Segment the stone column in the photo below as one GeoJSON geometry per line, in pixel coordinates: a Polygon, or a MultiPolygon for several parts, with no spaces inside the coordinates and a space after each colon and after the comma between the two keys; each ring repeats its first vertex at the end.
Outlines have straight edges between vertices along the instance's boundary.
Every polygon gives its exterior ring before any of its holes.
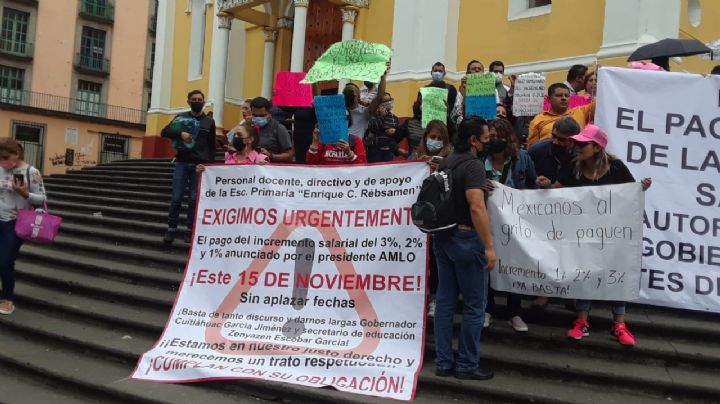
{"type": "MultiPolygon", "coordinates": [[[[342,28],[342,35],[341,40],[343,41],[350,40],[354,39],[355,20],[357,16],[358,12],[358,8],[353,6],[346,6],[341,8],[343,25],[342,28]]],[[[348,81],[343,79],[339,81],[338,93],[341,93],[348,81]]]]}
{"type": "Polygon", "coordinates": [[[264,27],[263,30],[265,42],[264,51],[264,58],[262,82],[261,95],[267,99],[271,99],[272,94],[275,48],[275,44],[277,37],[277,29],[269,27],[264,27]]]}
{"type": "Polygon", "coordinates": [[[294,8],[293,33],[290,70],[294,72],[300,72],[304,70],[305,41],[307,17],[309,0],[293,0],[294,8]]]}
{"type": "Polygon", "coordinates": [[[211,61],[208,98],[213,100],[213,117],[219,134],[224,126],[223,122],[226,81],[228,51],[230,31],[232,24],[233,16],[224,12],[217,13],[217,23],[214,27],[211,55],[211,61]]]}

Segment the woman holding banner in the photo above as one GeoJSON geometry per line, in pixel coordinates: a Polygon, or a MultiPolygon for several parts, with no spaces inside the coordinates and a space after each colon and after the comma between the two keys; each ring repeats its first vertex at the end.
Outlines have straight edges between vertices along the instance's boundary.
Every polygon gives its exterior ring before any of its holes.
{"type": "MultiPolygon", "coordinates": [[[[570,138],[574,141],[575,157],[575,163],[559,174],[557,182],[553,184],[553,188],[566,187],[593,186],[636,182],[629,170],[623,162],[605,151],[608,141],[608,137],[605,131],[594,125],[589,124],[578,134],[570,138]]],[[[624,319],[626,302],[610,302],[614,319],[612,334],[622,345],[631,346],[635,344],[635,338],[627,328],[624,319]]],[[[588,315],[591,308],[591,300],[577,300],[575,304],[577,315],[572,327],[567,333],[569,338],[579,340],[589,335],[588,315]]],[[[652,183],[651,178],[646,178],[641,181],[643,190],[648,189],[652,183]]]]}
{"type": "MultiPolygon", "coordinates": [[[[490,138],[484,162],[487,178],[512,188],[519,189],[537,189],[537,176],[533,162],[526,150],[520,149],[520,144],[511,124],[507,119],[498,118],[492,121],[489,126],[490,138]]],[[[528,326],[520,316],[522,295],[508,292],[507,297],[506,314],[509,320],[508,322],[513,329],[518,332],[528,332],[528,326]]],[[[498,315],[494,299],[494,292],[488,282],[487,303],[484,323],[484,327],[489,327],[493,317],[498,315]]]]}

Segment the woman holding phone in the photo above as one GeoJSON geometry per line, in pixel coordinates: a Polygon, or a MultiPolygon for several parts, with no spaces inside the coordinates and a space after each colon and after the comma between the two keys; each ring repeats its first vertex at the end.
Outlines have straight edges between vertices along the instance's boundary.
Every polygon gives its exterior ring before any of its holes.
{"type": "Polygon", "coordinates": [[[431,120],[428,124],[416,149],[409,156],[408,160],[418,160],[427,162],[433,171],[437,168],[442,159],[452,153],[453,149],[450,140],[448,129],[445,123],[439,120],[431,120]]]}
{"type": "Polygon", "coordinates": [[[0,294],[0,314],[7,315],[14,313],[15,261],[23,241],[15,234],[15,223],[18,210],[27,209],[43,204],[46,198],[41,173],[23,161],[23,152],[21,146],[13,139],[3,137],[0,141],[0,279],[2,287],[0,294]]]}

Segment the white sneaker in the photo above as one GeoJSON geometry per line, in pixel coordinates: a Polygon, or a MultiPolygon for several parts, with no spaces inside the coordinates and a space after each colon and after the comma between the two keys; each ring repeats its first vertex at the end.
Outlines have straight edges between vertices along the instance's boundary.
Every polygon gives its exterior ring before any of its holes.
{"type": "Polygon", "coordinates": [[[433,298],[429,301],[428,306],[428,311],[427,316],[433,318],[434,318],[436,309],[436,300],[433,298]]]}
{"type": "Polygon", "coordinates": [[[522,319],[520,316],[513,316],[508,322],[509,325],[517,332],[527,332],[529,329],[527,325],[522,319]]]}
{"type": "Polygon", "coordinates": [[[492,321],[492,315],[489,313],[485,313],[484,320],[484,328],[488,328],[491,325],[492,321]]]}
{"type": "Polygon", "coordinates": [[[8,300],[0,300],[0,314],[5,315],[9,315],[13,313],[15,309],[15,306],[13,302],[8,300]]]}

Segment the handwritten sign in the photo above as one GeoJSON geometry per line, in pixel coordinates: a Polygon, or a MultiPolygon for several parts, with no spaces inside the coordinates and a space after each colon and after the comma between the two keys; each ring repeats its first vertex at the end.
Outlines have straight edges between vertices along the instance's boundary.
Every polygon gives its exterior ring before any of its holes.
{"type": "Polygon", "coordinates": [[[422,100],[422,114],[421,127],[426,127],[429,122],[433,120],[439,120],[443,122],[447,122],[447,104],[448,90],[444,88],[429,87],[425,87],[420,89],[422,100]]]}
{"type": "Polygon", "coordinates": [[[496,91],[496,79],[494,73],[476,73],[466,75],[466,94],[468,97],[473,96],[484,96],[495,95],[496,91]]]}
{"type": "Polygon", "coordinates": [[[493,289],[529,295],[537,295],[576,299],[627,301],[637,299],[640,290],[643,226],[644,194],[639,183],[546,190],[517,190],[495,183],[496,188],[489,199],[488,205],[499,266],[491,273],[493,289]]]}
{"type": "Polygon", "coordinates": [[[277,73],[275,81],[274,90],[272,101],[273,105],[278,106],[308,107],[311,106],[313,101],[312,86],[301,82],[306,76],[306,72],[288,72],[282,71],[277,73]]]}
{"type": "Polygon", "coordinates": [[[469,96],[465,98],[465,116],[478,116],[488,120],[496,119],[496,106],[497,100],[495,95],[469,96]]]}
{"type": "Polygon", "coordinates": [[[340,94],[328,96],[318,96],[314,97],[314,103],[318,124],[320,131],[320,140],[322,144],[335,144],[342,140],[348,142],[348,128],[347,113],[345,105],[344,96],[340,94]]]}
{"type": "Polygon", "coordinates": [[[385,45],[357,40],[349,40],[333,44],[315,63],[302,83],[311,83],[322,81],[345,79],[364,81],[379,82],[381,77],[387,69],[386,65],[392,55],[392,50],[385,45]]]}
{"type": "Polygon", "coordinates": [[[546,82],[546,75],[535,73],[527,73],[519,76],[516,81],[515,86],[513,102],[513,115],[518,116],[534,116],[547,109],[543,107],[544,98],[546,94],[545,86],[546,82]]]}
{"type": "MultiPolygon", "coordinates": [[[[569,101],[569,107],[570,109],[590,104],[592,101],[592,97],[585,95],[571,95],[569,101]]],[[[543,110],[546,111],[550,110],[550,104],[549,100],[546,95],[544,98],[543,110]]]]}

